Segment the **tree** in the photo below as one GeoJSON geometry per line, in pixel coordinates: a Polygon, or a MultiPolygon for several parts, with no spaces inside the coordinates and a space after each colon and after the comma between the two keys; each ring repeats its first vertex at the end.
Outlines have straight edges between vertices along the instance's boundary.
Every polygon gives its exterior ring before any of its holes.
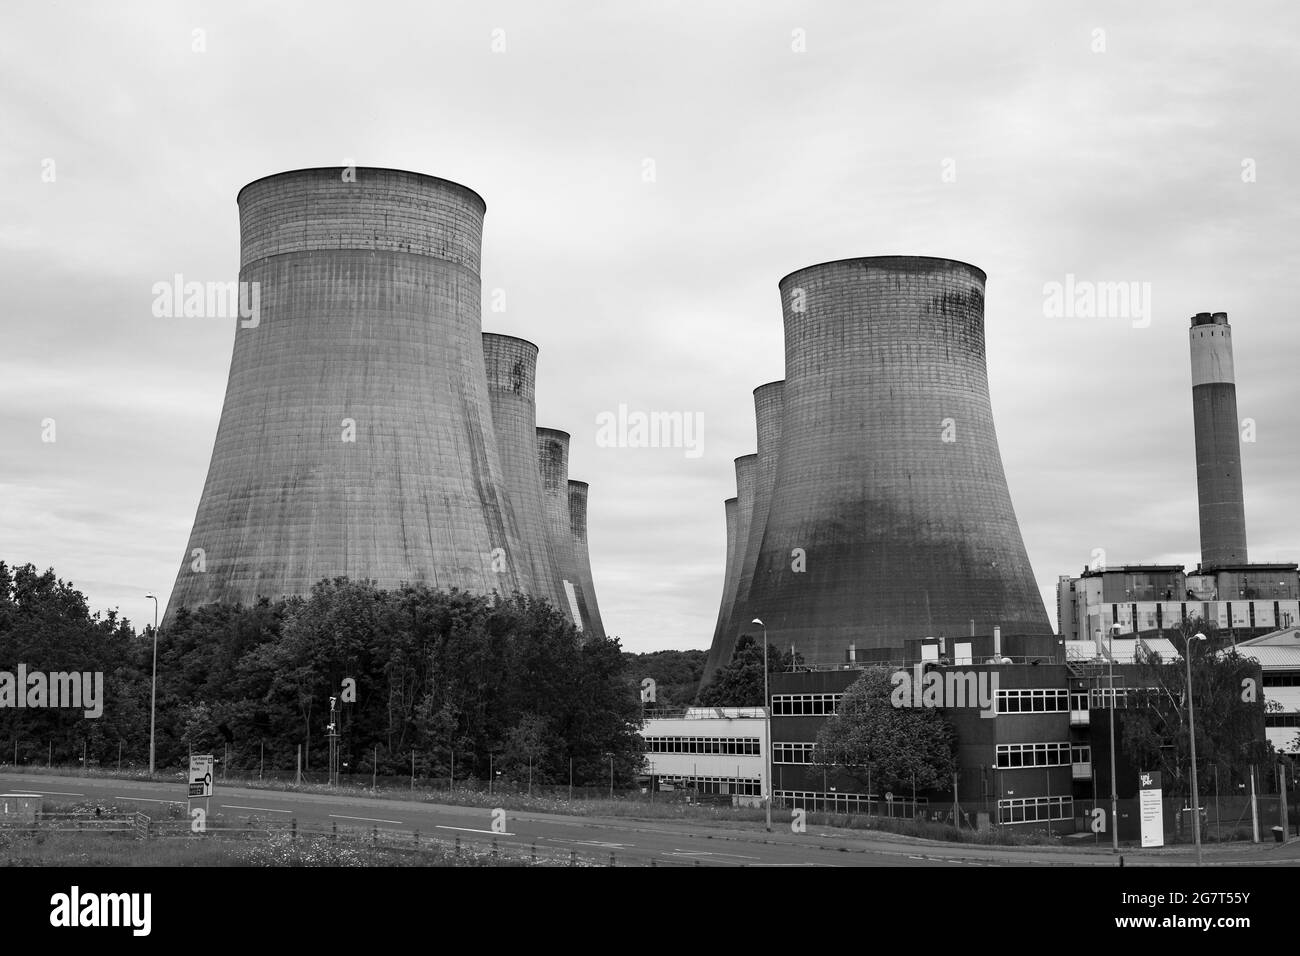
{"type": "Polygon", "coordinates": [[[637,654],[624,651],[624,659],[631,682],[639,696],[641,679],[652,678],[656,684],[656,701],[651,706],[661,708],[686,707],[696,698],[708,653],[703,650],[669,650],[637,654]]]}
{"type": "MultiPolygon", "coordinates": [[[[739,637],[732,659],[716,671],[710,683],[701,690],[697,702],[702,706],[763,706],[763,649],[749,634],[739,637]]],[[[782,651],[768,644],[768,673],[781,673],[803,663],[802,657],[791,650],[782,651]]]]}
{"type": "MultiPolygon", "coordinates": [[[[1217,630],[1197,617],[1182,623],[1169,637],[1181,656],[1186,654],[1190,642],[1198,772],[1205,781],[1204,771],[1212,764],[1229,776],[1229,782],[1246,777],[1248,764],[1268,764],[1271,750],[1264,733],[1264,715],[1267,708],[1262,692],[1258,664],[1218,638],[1217,630]],[[1208,635],[1206,642],[1191,640],[1199,632],[1208,635]]],[[[1139,769],[1159,770],[1168,782],[1166,789],[1176,793],[1189,793],[1190,736],[1188,732],[1186,699],[1187,669],[1183,658],[1168,663],[1155,653],[1140,657],[1135,674],[1140,693],[1124,710],[1121,744],[1128,759],[1139,769]]]]}
{"type": "Polygon", "coordinates": [[[895,707],[890,699],[893,686],[889,667],[868,668],[844,693],[836,713],[827,719],[817,735],[813,761],[825,772],[838,768],[870,789],[945,789],[956,769],[955,737],[951,724],[938,709],[926,707],[895,707]]]}

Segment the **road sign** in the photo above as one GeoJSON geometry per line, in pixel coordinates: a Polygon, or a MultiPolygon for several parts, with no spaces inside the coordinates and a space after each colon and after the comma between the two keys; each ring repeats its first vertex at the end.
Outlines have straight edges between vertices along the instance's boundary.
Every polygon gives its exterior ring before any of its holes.
{"type": "Polygon", "coordinates": [[[190,760],[189,783],[189,797],[211,797],[213,790],[213,770],[214,762],[213,755],[191,755],[190,760]]]}

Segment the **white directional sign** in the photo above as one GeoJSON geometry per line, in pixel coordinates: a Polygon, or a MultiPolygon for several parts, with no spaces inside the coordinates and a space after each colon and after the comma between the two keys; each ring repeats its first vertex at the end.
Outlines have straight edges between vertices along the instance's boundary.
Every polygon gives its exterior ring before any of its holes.
{"type": "Polygon", "coordinates": [[[214,762],[213,755],[191,755],[190,760],[189,783],[189,797],[210,797],[213,792],[213,770],[214,762]]]}

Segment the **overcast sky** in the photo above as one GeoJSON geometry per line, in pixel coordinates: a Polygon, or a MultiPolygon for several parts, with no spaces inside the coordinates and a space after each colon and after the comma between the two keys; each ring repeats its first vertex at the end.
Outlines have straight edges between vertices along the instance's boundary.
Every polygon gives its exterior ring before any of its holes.
{"type": "Polygon", "coordinates": [[[752,388],[784,375],[778,278],[802,266],[844,257],[909,253],[967,260],[988,272],[986,323],[993,408],[1012,498],[1051,620],[1057,574],[1078,573],[1100,547],[1110,562],[1196,562],[1199,551],[1187,333],[1190,314],[1226,310],[1234,331],[1240,415],[1255,419],[1257,440],[1242,447],[1251,558],[1299,559],[1296,275],[1300,8],[1292,3],[1111,3],[357,3],[65,4],[5,2],[0,8],[0,287],[0,560],[55,568],[101,608],[118,608],[139,627],[153,618],[146,591],[169,594],[191,528],[221,410],[235,329],[230,320],[153,318],[151,285],[171,277],[234,280],[238,269],[237,190],[251,180],[286,169],[352,163],[415,170],[468,184],[487,200],[483,288],[506,290],[506,312],[484,312],[484,329],[522,336],[539,344],[538,423],[573,433],[571,477],[590,482],[590,549],[604,625],[631,650],[708,647],[723,586],[723,500],[735,494],[733,458],[755,451],[752,388]],[[633,410],[701,412],[704,450],[597,448],[596,416],[623,403],[633,410]],[[1151,283],[1152,319],[1046,317],[1044,285],[1077,280],[1151,283]],[[56,442],[41,441],[45,418],[56,420],[56,442]]]}

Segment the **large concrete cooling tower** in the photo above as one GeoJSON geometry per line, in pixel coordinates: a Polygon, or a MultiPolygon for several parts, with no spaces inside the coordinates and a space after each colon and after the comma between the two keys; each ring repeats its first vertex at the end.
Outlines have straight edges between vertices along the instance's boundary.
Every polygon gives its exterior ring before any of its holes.
{"type": "Polygon", "coordinates": [[[170,617],[178,607],[307,593],[319,579],[342,574],[392,588],[406,582],[507,594],[533,585],[517,568],[521,550],[504,485],[487,393],[480,326],[480,246],[485,203],[473,190],[449,181],[409,172],[362,168],[347,182],[341,169],[303,169],[257,180],[240,191],[241,279],[260,290],[260,314],[237,327],[226,394],[207,478],[168,610],[170,617]]]}
{"type": "Polygon", "coordinates": [[[587,513],[589,486],[586,482],[570,480],[568,484],[570,527],[575,569],[585,602],[590,626],[586,631],[586,637],[595,640],[604,640],[606,636],[598,606],[591,568],[587,531],[587,513]]]}
{"type": "Polygon", "coordinates": [[[567,432],[548,428],[537,428],[536,433],[536,447],[548,528],[552,548],[558,563],[564,600],[561,606],[569,615],[573,622],[585,635],[590,632],[592,624],[578,569],[573,543],[572,522],[569,509],[568,462],[570,436],[567,432]]]}
{"type": "Polygon", "coordinates": [[[492,417],[506,489],[514,511],[522,547],[519,559],[526,577],[533,582],[533,594],[546,600],[556,609],[567,613],[567,601],[562,584],[559,559],[552,544],[540,471],[538,466],[535,389],[538,348],[534,343],[512,336],[484,332],[482,339],[492,417]]]}
{"type": "Polygon", "coordinates": [[[1240,440],[1231,334],[1226,313],[1198,313],[1191,319],[1190,340],[1202,566],[1242,565],[1248,562],[1240,455],[1240,440]]]}
{"type": "Polygon", "coordinates": [[[761,548],[755,563],[746,615],[764,619],[772,645],[793,646],[810,662],[842,662],[851,642],[862,648],[900,647],[906,638],[967,635],[972,618],[983,633],[998,625],[1008,634],[1048,635],[1052,633],[1015,518],[994,429],[987,377],[983,315],[985,274],[964,262],[920,257],[876,257],[826,263],[803,269],[781,280],[786,356],[784,407],[777,466],[761,548]]]}
{"type": "Polygon", "coordinates": [[[758,449],[754,474],[754,492],[747,538],[743,550],[743,557],[737,580],[737,590],[732,622],[729,631],[733,638],[740,628],[748,629],[754,615],[750,613],[749,602],[751,583],[766,524],[778,458],[783,409],[783,380],[762,385],[754,391],[755,417],[758,449]]]}
{"type": "Polygon", "coordinates": [[[724,502],[726,542],[725,565],[722,596],[714,634],[700,687],[706,686],[718,664],[725,645],[727,649],[726,659],[730,658],[733,645],[723,640],[723,635],[727,634],[734,606],[734,586],[737,579],[736,571],[737,499],[733,497],[724,502]]]}

